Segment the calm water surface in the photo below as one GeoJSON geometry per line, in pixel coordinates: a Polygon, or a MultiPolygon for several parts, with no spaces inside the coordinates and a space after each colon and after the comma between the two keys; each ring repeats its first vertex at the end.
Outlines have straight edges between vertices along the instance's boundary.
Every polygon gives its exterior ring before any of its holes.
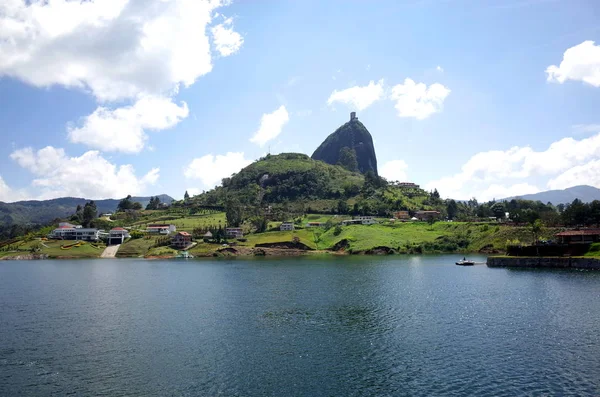
{"type": "Polygon", "coordinates": [[[455,267],[456,256],[419,257],[204,261],[87,260],[75,261],[0,262],[0,396],[217,396],[439,396],[600,395],[600,272],[489,269],[485,266],[455,267]]]}

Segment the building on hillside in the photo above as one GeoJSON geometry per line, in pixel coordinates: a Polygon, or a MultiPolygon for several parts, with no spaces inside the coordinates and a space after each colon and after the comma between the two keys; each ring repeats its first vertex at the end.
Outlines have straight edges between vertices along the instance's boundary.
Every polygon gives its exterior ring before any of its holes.
{"type": "Polygon", "coordinates": [[[582,229],[578,230],[574,230],[564,231],[555,235],[559,243],[564,244],[588,244],[596,242],[600,242],[600,229],[582,229]]]}
{"type": "Polygon", "coordinates": [[[227,228],[225,229],[226,237],[229,238],[237,238],[235,239],[243,238],[243,229],[241,228],[235,228],[231,227],[233,228],[227,228]]]}
{"type": "Polygon", "coordinates": [[[394,213],[394,218],[401,220],[410,220],[410,216],[408,211],[397,211],[395,212],[394,213]]]}
{"type": "Polygon", "coordinates": [[[95,228],[70,227],[69,227],[70,226],[61,226],[53,231],[47,236],[52,239],[72,240],[95,241],[99,241],[99,230],[95,228]]]}
{"type": "Polygon", "coordinates": [[[203,240],[206,241],[213,239],[213,234],[209,231],[207,231],[203,236],[203,240]]]}
{"type": "Polygon", "coordinates": [[[111,229],[108,235],[107,244],[110,245],[122,244],[123,243],[125,239],[129,238],[130,236],[129,232],[125,229],[120,227],[116,227],[112,229],[111,229]]]}
{"type": "Polygon", "coordinates": [[[291,231],[295,230],[295,227],[293,222],[282,222],[280,226],[280,231],[291,231]]]}
{"type": "Polygon", "coordinates": [[[427,221],[433,219],[439,219],[439,218],[441,214],[439,211],[416,211],[415,216],[418,220],[423,221],[427,221]]]}
{"type": "Polygon", "coordinates": [[[174,233],[176,230],[176,226],[171,224],[149,224],[146,229],[146,233],[152,234],[156,234],[169,235],[170,233],[174,233]]]}
{"type": "Polygon", "coordinates": [[[395,185],[401,188],[406,188],[419,189],[420,187],[420,185],[414,183],[408,182],[400,182],[395,185]]]}
{"type": "Polygon", "coordinates": [[[353,224],[357,224],[368,225],[377,223],[377,222],[373,216],[358,216],[356,217],[355,217],[351,220],[346,220],[342,221],[342,224],[347,225],[353,224]]]}
{"type": "Polygon", "coordinates": [[[320,227],[324,224],[321,222],[308,222],[306,225],[306,227],[320,227]]]}
{"type": "Polygon", "coordinates": [[[176,248],[183,249],[187,248],[191,243],[192,241],[192,235],[187,232],[183,231],[175,234],[172,239],[172,246],[176,248]]]}

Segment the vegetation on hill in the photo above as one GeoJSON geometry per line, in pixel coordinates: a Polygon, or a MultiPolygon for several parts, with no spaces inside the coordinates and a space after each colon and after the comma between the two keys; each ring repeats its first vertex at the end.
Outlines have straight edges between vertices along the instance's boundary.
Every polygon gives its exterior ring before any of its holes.
{"type": "Polygon", "coordinates": [[[351,171],[360,171],[362,174],[372,170],[377,176],[377,161],[373,143],[372,136],[364,125],[358,119],[354,119],[339,127],[335,132],[328,136],[325,140],[315,151],[312,156],[313,159],[320,160],[333,165],[340,165],[351,171]]]}

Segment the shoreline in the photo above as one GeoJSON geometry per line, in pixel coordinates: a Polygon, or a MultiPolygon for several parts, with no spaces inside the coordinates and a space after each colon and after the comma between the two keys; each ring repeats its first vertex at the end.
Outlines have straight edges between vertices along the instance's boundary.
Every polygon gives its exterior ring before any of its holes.
{"type": "Polygon", "coordinates": [[[490,256],[487,260],[487,266],[494,268],[542,268],[567,269],[600,270],[600,258],[588,257],[509,257],[505,256],[501,257],[496,257],[490,256]]]}

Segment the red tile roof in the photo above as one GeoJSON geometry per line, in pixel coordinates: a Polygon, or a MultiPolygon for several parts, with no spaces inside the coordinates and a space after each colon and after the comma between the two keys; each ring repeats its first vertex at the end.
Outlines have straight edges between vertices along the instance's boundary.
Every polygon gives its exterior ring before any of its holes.
{"type": "Polygon", "coordinates": [[[184,232],[179,232],[178,235],[186,236],[190,236],[192,235],[187,232],[183,231],[184,232]]]}
{"type": "Polygon", "coordinates": [[[116,227],[112,229],[110,230],[112,231],[125,231],[125,229],[120,227],[116,227]]]}
{"type": "Polygon", "coordinates": [[[580,230],[574,230],[564,231],[560,233],[556,234],[556,236],[562,237],[567,236],[571,236],[592,235],[600,235],[600,229],[584,229],[580,230]]]}

